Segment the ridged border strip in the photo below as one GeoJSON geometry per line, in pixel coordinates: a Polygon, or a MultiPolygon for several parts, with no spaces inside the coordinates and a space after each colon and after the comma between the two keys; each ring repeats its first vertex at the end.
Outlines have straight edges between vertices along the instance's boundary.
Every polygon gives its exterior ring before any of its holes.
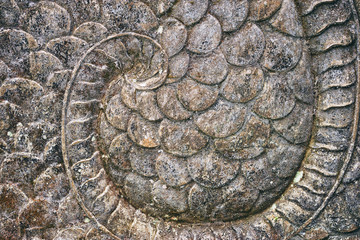
{"type": "MultiPolygon", "coordinates": [[[[72,72],[71,77],[67,85],[64,97],[62,111],[61,132],[62,148],[63,158],[67,176],[69,180],[70,186],[74,193],[81,207],[85,212],[87,216],[95,222],[99,229],[108,234],[117,240],[122,240],[110,231],[96,219],[92,212],[88,210],[77,189],[74,182],[69,164],[69,161],[66,148],[67,148],[66,140],[67,110],[70,100],[70,92],[76,78],[81,65],[84,61],[87,56],[94,50],[102,44],[113,39],[131,35],[132,36],[144,38],[149,40],[153,42],[153,40],[147,36],[131,32],[122,33],[110,36],[93,45],[92,47],[87,50],[76,64],[72,72]]],[[[161,50],[163,48],[155,42],[154,42],[161,50]]]]}
{"type": "Polygon", "coordinates": [[[359,36],[360,30],[359,16],[357,10],[355,6],[354,0],[349,0],[352,9],[353,17],[355,22],[357,34],[356,48],[357,52],[356,61],[356,69],[357,75],[356,73],[357,78],[356,89],[355,103],[354,120],[352,130],[351,140],[349,146],[342,168],[341,168],[335,183],[330,191],[320,206],[306,222],[285,238],[285,240],[289,240],[296,235],[306,228],[310,223],[316,219],[325,208],[336,191],[340,185],[343,179],[350,162],[351,162],[352,157],[355,147],[357,136],[359,120],[360,106],[359,95],[360,97],[360,86],[359,82],[360,76],[360,55],[359,57],[360,49],[360,40],[359,36]]]}

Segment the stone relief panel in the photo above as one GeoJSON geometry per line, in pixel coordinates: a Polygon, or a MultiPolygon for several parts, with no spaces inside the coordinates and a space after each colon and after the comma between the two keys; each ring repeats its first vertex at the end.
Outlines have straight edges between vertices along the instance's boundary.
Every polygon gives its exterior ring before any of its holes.
{"type": "Polygon", "coordinates": [[[355,239],[360,238],[360,173],[359,146],[357,137],[359,117],[359,20],[356,0],[158,0],[75,1],[69,0],[43,1],[7,0],[0,3],[0,233],[4,239],[355,239]]]}

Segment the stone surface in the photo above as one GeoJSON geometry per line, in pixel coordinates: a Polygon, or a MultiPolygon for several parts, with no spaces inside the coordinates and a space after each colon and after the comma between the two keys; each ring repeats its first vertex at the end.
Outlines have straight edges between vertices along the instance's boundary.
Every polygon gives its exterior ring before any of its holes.
{"type": "Polygon", "coordinates": [[[0,4],[0,239],[270,239],[360,239],[359,155],[358,132],[359,100],[358,63],[359,37],[358,0],[125,0],[53,1],[3,0],[0,4]]]}
{"type": "Polygon", "coordinates": [[[256,24],[252,23],[248,23],[234,33],[226,37],[221,45],[221,48],[226,58],[229,63],[238,66],[242,66],[255,63],[262,55],[264,50],[265,44],[265,40],[264,35],[262,31],[256,24]]]}

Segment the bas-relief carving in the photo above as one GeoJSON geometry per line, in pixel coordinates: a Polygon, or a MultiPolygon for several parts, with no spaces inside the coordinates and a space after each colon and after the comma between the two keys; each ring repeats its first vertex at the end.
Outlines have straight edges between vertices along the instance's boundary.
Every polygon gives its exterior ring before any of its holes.
{"type": "Polygon", "coordinates": [[[59,1],[50,2],[7,1],[1,4],[0,59],[0,164],[0,218],[0,233],[7,239],[127,238],[134,239],[321,239],[356,239],[359,235],[359,163],[357,136],[359,110],[358,93],[358,42],[359,22],[355,3],[351,0],[321,0],[313,1],[279,0],[263,1],[231,0],[209,1],[164,0],[152,1],[59,1]]]}

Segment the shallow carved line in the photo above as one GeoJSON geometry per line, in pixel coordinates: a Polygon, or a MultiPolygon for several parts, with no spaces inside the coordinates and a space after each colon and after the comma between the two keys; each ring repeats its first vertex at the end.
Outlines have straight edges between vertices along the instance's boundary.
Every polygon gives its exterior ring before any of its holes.
{"type": "Polygon", "coordinates": [[[85,124],[87,122],[92,121],[98,117],[96,116],[92,116],[90,117],[78,119],[74,119],[68,122],[67,125],[78,124],[85,124]]]}
{"type": "Polygon", "coordinates": [[[330,3],[337,1],[337,0],[302,0],[298,0],[298,4],[303,5],[301,6],[302,10],[302,16],[308,15],[309,14],[315,10],[315,8],[323,4],[330,3]]]}
{"type": "Polygon", "coordinates": [[[348,148],[348,144],[351,138],[351,128],[344,128],[320,127],[322,128],[318,128],[314,135],[314,138],[312,142],[310,147],[316,149],[323,148],[327,149],[331,152],[332,151],[344,151],[348,148]]]}
{"type": "Polygon", "coordinates": [[[83,81],[79,81],[78,84],[80,84],[91,87],[96,87],[98,85],[103,85],[103,82],[101,81],[91,82],[83,81]]]}
{"type": "MultiPolygon", "coordinates": [[[[318,127],[322,127],[341,128],[347,128],[351,124],[353,120],[351,118],[347,118],[345,113],[344,112],[342,116],[342,112],[338,111],[344,109],[345,108],[337,108],[333,109],[330,109],[326,111],[319,111],[317,115],[317,119],[316,124],[318,127]],[[340,114],[340,118],[338,119],[333,118],[333,121],[329,121],[328,119],[333,117],[333,115],[331,115],[328,113],[332,111],[337,111],[336,113],[339,117],[340,114]]],[[[353,116],[353,111],[352,107],[354,106],[349,106],[352,108],[345,111],[349,111],[353,116]]]]}
{"type": "Polygon", "coordinates": [[[91,100],[87,100],[81,101],[82,100],[75,101],[71,101],[70,105],[83,105],[90,104],[95,102],[96,103],[100,103],[101,101],[97,99],[89,99],[91,100]]]}
{"type": "Polygon", "coordinates": [[[110,187],[108,184],[103,191],[104,192],[102,192],[99,194],[98,195],[93,202],[93,206],[94,205],[96,201],[100,199],[101,197],[105,196],[107,192],[109,192],[110,187]]]}
{"type": "Polygon", "coordinates": [[[297,183],[296,186],[303,188],[316,195],[318,195],[327,196],[325,195],[329,192],[327,191],[323,191],[319,190],[319,191],[314,189],[311,185],[303,183],[299,182],[301,183],[297,183]]]}
{"type": "Polygon", "coordinates": [[[354,104],[354,100],[351,100],[347,102],[345,101],[340,103],[334,104],[336,103],[326,105],[321,108],[320,109],[320,110],[325,111],[332,109],[339,108],[344,108],[353,104],[354,104]]]}
{"type": "Polygon", "coordinates": [[[73,146],[87,141],[92,138],[95,134],[95,132],[91,132],[93,133],[90,133],[88,137],[81,139],[74,140],[73,142],[68,145],[68,147],[72,147],[73,146]]]}
{"type": "Polygon", "coordinates": [[[331,26],[335,26],[347,22],[351,17],[351,11],[347,7],[348,0],[337,0],[337,1],[319,5],[319,7],[315,8],[313,12],[303,17],[306,27],[307,25],[306,32],[309,37],[314,37],[320,35],[331,26]],[[333,17],[332,21],[326,22],[326,17],[328,18],[333,17]],[[328,11],[336,8],[337,12],[331,12],[331,15],[328,11]],[[340,16],[339,14],[340,10],[345,11],[340,16]]]}
{"type": "Polygon", "coordinates": [[[317,80],[320,85],[319,93],[322,93],[330,89],[343,88],[349,87],[353,85],[357,82],[356,78],[354,65],[355,59],[354,60],[354,61],[349,64],[345,66],[342,66],[328,70],[324,73],[318,76],[317,80]],[[337,81],[331,82],[332,81],[328,79],[330,78],[333,80],[337,79],[337,81]]]}
{"type": "Polygon", "coordinates": [[[313,212],[318,208],[325,197],[325,195],[318,195],[313,193],[306,188],[298,186],[297,185],[297,190],[299,191],[301,195],[299,196],[294,195],[294,196],[291,195],[286,198],[288,201],[296,203],[296,204],[301,206],[304,209],[308,211],[312,211],[313,212]]]}
{"type": "Polygon", "coordinates": [[[70,167],[73,169],[75,169],[73,168],[80,164],[86,163],[91,161],[100,155],[100,152],[99,151],[95,151],[91,157],[86,159],[83,159],[75,163],[70,167]]]}
{"type": "Polygon", "coordinates": [[[105,171],[102,167],[101,169],[97,174],[97,175],[91,178],[90,178],[84,182],[82,183],[81,183],[80,187],[82,187],[88,183],[92,181],[94,181],[100,178],[101,176],[105,171]]]}
{"type": "Polygon", "coordinates": [[[305,167],[304,168],[308,170],[313,171],[327,177],[336,177],[337,175],[337,173],[335,172],[331,172],[324,169],[322,169],[316,166],[308,164],[307,164],[303,166],[305,167]]]}
{"type": "Polygon", "coordinates": [[[321,143],[315,143],[311,146],[313,149],[317,149],[326,150],[330,152],[333,151],[339,151],[339,148],[333,145],[321,143]]]}
{"type": "Polygon", "coordinates": [[[309,211],[304,209],[297,203],[293,201],[285,201],[279,204],[280,206],[276,208],[276,212],[277,212],[287,221],[293,225],[298,226],[299,226],[304,222],[305,222],[307,217],[311,214],[312,211],[309,211]],[[286,205],[286,206],[283,205],[287,204],[286,205]]]}
{"type": "Polygon", "coordinates": [[[356,58],[356,51],[354,46],[352,45],[351,45],[347,47],[342,47],[334,48],[326,52],[313,56],[314,62],[314,69],[318,74],[322,74],[329,70],[340,67],[350,65],[356,58]]]}
{"type": "Polygon", "coordinates": [[[310,39],[310,51],[312,55],[315,55],[327,52],[331,50],[332,49],[339,47],[345,47],[349,46],[355,42],[355,37],[353,32],[349,30],[351,21],[350,22],[339,25],[332,26],[325,30],[324,33],[318,36],[314,37],[310,39]]]}
{"type": "MultiPolygon", "coordinates": [[[[106,67],[97,65],[90,63],[84,63],[84,66],[88,66],[96,69],[100,71],[108,69],[106,67]]],[[[99,50],[100,53],[100,51],[103,52],[105,54],[106,54],[103,50],[99,50]]],[[[95,49],[94,51],[96,51],[95,49]]]]}

